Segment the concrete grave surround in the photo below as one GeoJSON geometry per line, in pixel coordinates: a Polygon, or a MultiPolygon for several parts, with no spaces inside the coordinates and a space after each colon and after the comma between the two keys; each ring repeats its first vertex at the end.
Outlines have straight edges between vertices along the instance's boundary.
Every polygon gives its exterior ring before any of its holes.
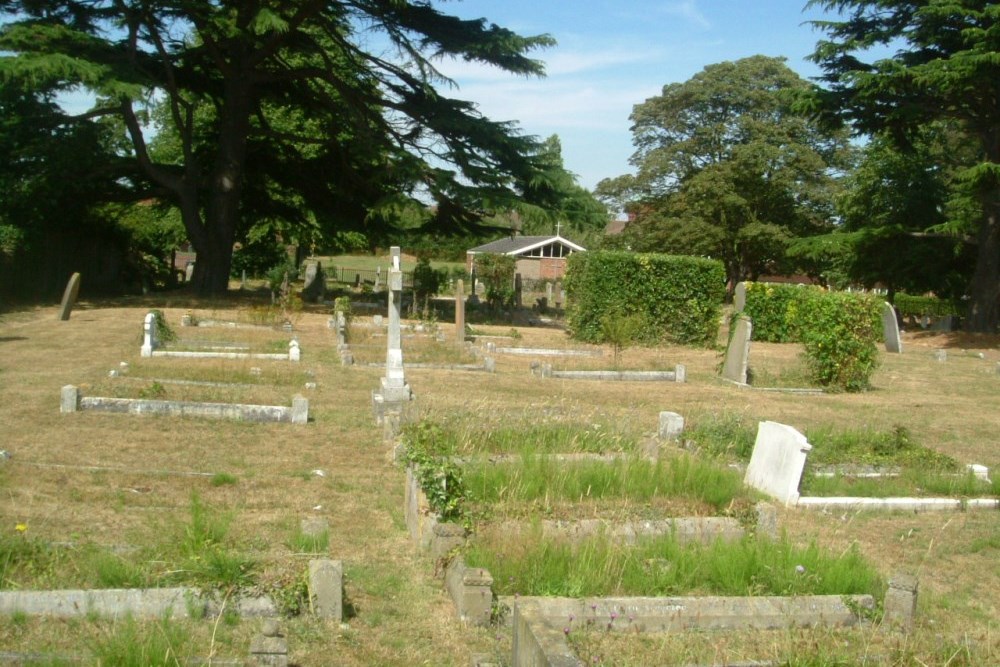
{"type": "MultiPolygon", "coordinates": [[[[20,613],[30,616],[46,616],[66,618],[81,618],[91,614],[112,618],[122,618],[129,615],[139,618],[163,618],[167,613],[179,618],[210,616],[221,610],[219,600],[203,597],[197,588],[176,588],[144,589],[112,589],[80,590],[70,589],[46,591],[0,591],[0,617],[20,613]]],[[[225,609],[234,611],[242,617],[269,617],[279,615],[276,607],[269,597],[229,599],[225,609]]]]}
{"type": "Polygon", "coordinates": [[[754,449],[745,474],[745,483],[767,494],[788,506],[796,504],[799,498],[799,486],[808,453],[812,447],[801,433],[789,426],[775,422],[763,421],[759,423],[754,449]]]}
{"type": "Polygon", "coordinates": [[[745,310],[746,300],[746,283],[741,281],[735,286],[734,293],[733,306],[735,312],[741,312],[745,310]]]}
{"type": "Polygon", "coordinates": [[[891,353],[902,353],[902,345],[898,323],[895,310],[891,304],[884,301],[882,311],[882,322],[884,339],[886,352],[891,353]]]}
{"type": "Polygon", "coordinates": [[[749,362],[750,346],[752,335],[752,323],[749,317],[741,316],[737,321],[727,349],[722,374],[723,378],[743,385],[747,384],[747,375],[749,362]]]}
{"type": "Polygon", "coordinates": [[[62,298],[59,310],[59,320],[64,321],[69,320],[72,309],[78,297],[80,286],[81,277],[80,273],[73,273],[68,282],[62,298]]]}

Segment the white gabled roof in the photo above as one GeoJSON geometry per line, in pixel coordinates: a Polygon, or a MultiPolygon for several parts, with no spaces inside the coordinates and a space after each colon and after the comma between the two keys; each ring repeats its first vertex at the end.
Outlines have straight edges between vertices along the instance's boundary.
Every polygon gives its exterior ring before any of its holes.
{"type": "Polygon", "coordinates": [[[500,239],[468,250],[467,254],[491,253],[509,255],[521,255],[535,249],[555,242],[559,242],[574,251],[581,252],[587,249],[557,234],[549,236],[522,236],[500,239]]]}

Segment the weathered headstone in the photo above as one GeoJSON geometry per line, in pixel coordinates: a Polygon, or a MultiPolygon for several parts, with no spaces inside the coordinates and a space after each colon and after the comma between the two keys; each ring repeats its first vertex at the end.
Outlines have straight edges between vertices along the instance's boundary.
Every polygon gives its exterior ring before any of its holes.
{"type": "Polygon", "coordinates": [[[464,345],[465,337],[465,304],[464,281],[459,279],[456,284],[455,293],[455,332],[456,342],[460,345],[464,345]]]}
{"type": "Polygon", "coordinates": [[[185,282],[190,283],[193,277],[195,265],[195,261],[188,261],[185,266],[185,282]]]}
{"type": "Polygon", "coordinates": [[[546,282],[546,299],[547,303],[553,303],[553,284],[550,282],[546,282]]]}
{"type": "Polygon", "coordinates": [[[882,311],[882,322],[886,353],[902,353],[902,346],[899,328],[895,310],[891,304],[884,301],[882,311]]]}
{"type": "Polygon", "coordinates": [[[683,431],[684,425],[684,418],[678,413],[666,411],[659,412],[659,422],[658,435],[660,439],[667,440],[677,440],[683,431]]]}
{"type": "Polygon", "coordinates": [[[947,361],[948,354],[946,349],[936,349],[934,352],[934,358],[938,361],[943,363],[947,361]]]}
{"type": "Polygon", "coordinates": [[[297,339],[292,339],[289,344],[289,351],[288,353],[290,362],[291,361],[297,362],[301,360],[301,352],[299,343],[297,339]]]}
{"type": "Polygon", "coordinates": [[[306,301],[315,303],[321,301],[325,294],[325,279],[321,264],[319,261],[307,263],[305,268],[304,285],[302,292],[302,297],[306,301]]]}
{"type": "Polygon", "coordinates": [[[734,293],[733,304],[735,312],[740,312],[745,309],[746,301],[746,283],[741,281],[735,286],[734,293]]]}
{"type": "Polygon", "coordinates": [[[79,273],[73,273],[68,282],[63,295],[59,311],[59,320],[64,321],[69,320],[72,309],[78,297],[81,277],[79,273]]]}
{"type": "Polygon", "coordinates": [[[318,559],[309,561],[309,591],[311,611],[316,617],[332,619],[339,622],[343,616],[343,576],[342,562],[326,559],[318,559]]]}
{"type": "Polygon", "coordinates": [[[897,573],[890,579],[884,599],[884,619],[887,624],[910,630],[913,626],[916,613],[918,593],[918,581],[913,575],[897,573]]]}
{"type": "Polygon", "coordinates": [[[755,445],[746,472],[744,482],[782,502],[787,506],[796,504],[799,497],[799,487],[807,456],[812,447],[803,435],[791,426],[769,421],[764,421],[759,423],[755,445]]]}
{"type": "Polygon", "coordinates": [[[752,332],[752,323],[748,317],[741,316],[737,321],[727,349],[722,374],[723,378],[746,385],[752,332]]]}
{"type": "Polygon", "coordinates": [[[373,292],[377,293],[381,291],[381,268],[380,266],[376,268],[376,275],[373,287],[373,292]]]}
{"type": "Polygon", "coordinates": [[[268,619],[263,622],[262,631],[252,639],[250,653],[250,664],[256,667],[287,667],[289,663],[288,658],[288,646],[287,641],[281,632],[277,621],[268,619]]]}
{"type": "Polygon", "coordinates": [[[565,299],[565,293],[562,287],[561,282],[557,282],[555,288],[556,294],[555,299],[555,305],[557,309],[562,307],[562,305],[565,299]]]}

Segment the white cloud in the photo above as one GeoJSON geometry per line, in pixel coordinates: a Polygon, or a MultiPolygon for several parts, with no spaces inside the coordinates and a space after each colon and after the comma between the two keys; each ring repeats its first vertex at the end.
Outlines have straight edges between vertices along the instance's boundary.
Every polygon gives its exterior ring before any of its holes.
{"type": "Polygon", "coordinates": [[[661,8],[662,13],[672,16],[676,16],[692,23],[703,29],[708,29],[712,27],[710,22],[698,8],[695,0],[680,0],[682,1],[668,3],[661,8]]]}

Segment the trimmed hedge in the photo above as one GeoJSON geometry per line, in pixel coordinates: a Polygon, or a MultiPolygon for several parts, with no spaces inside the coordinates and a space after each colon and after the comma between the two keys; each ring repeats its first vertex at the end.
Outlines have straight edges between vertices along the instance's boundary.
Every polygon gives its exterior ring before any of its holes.
{"type": "Polygon", "coordinates": [[[860,391],[868,388],[870,379],[879,364],[878,345],[882,341],[881,316],[882,300],[870,294],[829,292],[819,287],[753,283],[746,284],[746,301],[743,313],[752,319],[754,340],[779,343],[800,342],[805,346],[805,355],[814,381],[827,388],[850,391],[860,391]]]}
{"type": "Polygon", "coordinates": [[[638,316],[642,320],[635,337],[637,342],[648,344],[668,342],[711,346],[716,342],[722,302],[725,292],[725,272],[722,264],[717,261],[692,257],[610,251],[593,251],[570,255],[565,285],[567,291],[569,328],[574,338],[593,343],[606,342],[602,324],[607,316],[638,316]]]}
{"type": "Polygon", "coordinates": [[[914,296],[903,293],[897,293],[894,297],[894,305],[902,317],[922,317],[926,316],[933,317],[958,316],[962,314],[959,308],[953,302],[935,297],[914,296]]]}

